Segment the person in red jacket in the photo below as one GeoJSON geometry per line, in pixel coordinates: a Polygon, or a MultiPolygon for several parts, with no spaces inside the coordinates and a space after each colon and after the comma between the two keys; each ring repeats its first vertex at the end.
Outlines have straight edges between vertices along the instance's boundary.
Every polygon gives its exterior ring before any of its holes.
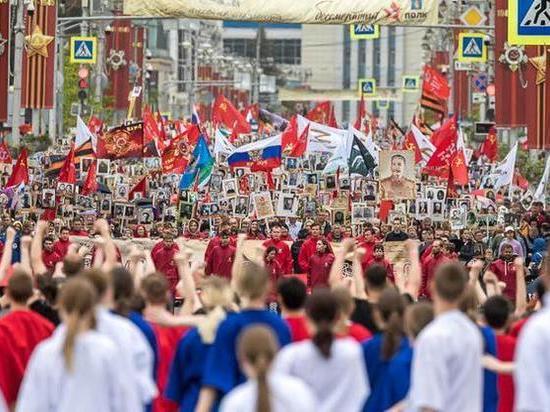
{"type": "Polygon", "coordinates": [[[379,243],[374,246],[373,251],[373,256],[366,263],[363,258],[363,272],[365,272],[369,266],[376,264],[381,266],[385,269],[387,276],[391,283],[395,283],[395,278],[394,273],[393,266],[385,257],[384,251],[384,247],[382,243],[379,243]]]}
{"type": "Polygon", "coordinates": [[[293,276],[279,280],[277,287],[278,297],[278,301],[281,307],[281,316],[287,323],[290,329],[292,342],[297,342],[309,339],[311,335],[307,323],[305,312],[305,307],[307,296],[307,288],[304,282],[298,278],[293,276]]]}
{"type": "Polygon", "coordinates": [[[280,266],[284,274],[292,273],[293,262],[292,257],[289,246],[285,242],[280,239],[281,233],[280,225],[275,224],[271,229],[271,239],[267,240],[263,243],[263,247],[268,248],[272,246],[276,248],[277,252],[276,259],[280,266]]]}
{"type": "Polygon", "coordinates": [[[250,223],[250,227],[247,233],[247,240],[264,240],[266,239],[265,235],[260,232],[258,223],[255,219],[250,223]]]}
{"type": "Polygon", "coordinates": [[[346,236],[343,229],[341,225],[337,224],[333,224],[331,232],[327,235],[327,241],[330,242],[337,243],[341,243],[346,237],[346,236]]]}
{"type": "Polygon", "coordinates": [[[172,295],[175,296],[176,286],[179,280],[179,276],[176,264],[174,260],[175,254],[179,251],[179,247],[174,241],[174,237],[171,231],[165,230],[162,235],[163,240],[156,244],[151,251],[151,257],[157,271],[163,274],[166,278],[169,284],[172,295]]]}
{"type": "Polygon", "coordinates": [[[206,266],[205,271],[206,275],[215,275],[227,279],[231,279],[232,266],[235,258],[236,248],[230,244],[230,237],[228,232],[222,232],[220,235],[220,244],[214,247],[209,256],[206,262],[206,266]]]}
{"type": "Polygon", "coordinates": [[[374,255],[374,248],[377,243],[374,234],[374,230],[371,228],[367,228],[364,232],[358,245],[358,248],[362,248],[365,249],[365,254],[363,258],[362,265],[364,270],[369,261],[373,259],[374,255]]]}
{"type": "Polygon", "coordinates": [[[43,244],[42,255],[42,259],[44,263],[48,270],[53,271],[57,263],[63,259],[54,249],[54,240],[50,235],[44,238],[43,244]]]}
{"type": "Polygon", "coordinates": [[[441,240],[437,239],[432,242],[430,254],[426,256],[422,263],[422,279],[420,291],[419,296],[421,297],[430,298],[431,296],[429,286],[435,275],[436,268],[440,265],[449,261],[449,260],[443,253],[441,240]]]}
{"type": "MultiPolygon", "coordinates": [[[[208,261],[208,258],[213,249],[221,243],[221,233],[230,233],[230,226],[228,221],[222,221],[219,226],[216,236],[211,239],[207,246],[205,253],[205,261],[208,261]]],[[[230,243],[232,246],[236,246],[236,237],[230,237],[230,243]]]]}
{"type": "Polygon", "coordinates": [[[203,239],[206,237],[205,234],[199,231],[199,224],[197,220],[193,219],[191,219],[188,223],[187,228],[184,232],[182,236],[184,239],[188,240],[192,240],[203,239]]]}
{"type": "Polygon", "coordinates": [[[70,229],[67,227],[62,227],[60,230],[60,234],[59,239],[55,242],[53,246],[54,250],[60,257],[62,260],[68,252],[69,247],[71,243],[69,239],[70,235],[70,229]]]}
{"type": "Polygon", "coordinates": [[[276,258],[277,256],[277,248],[274,246],[270,246],[265,250],[264,257],[264,263],[267,271],[270,277],[271,283],[271,291],[268,297],[267,302],[269,306],[270,310],[277,311],[277,283],[279,279],[283,276],[283,272],[281,267],[279,263],[276,258]]]}
{"type": "Polygon", "coordinates": [[[501,254],[500,258],[491,263],[488,268],[487,271],[495,274],[499,281],[503,281],[506,285],[502,293],[512,301],[515,302],[516,296],[516,266],[514,262],[515,257],[512,245],[508,244],[504,244],[501,249],[501,254]]]}
{"type": "Polygon", "coordinates": [[[85,229],[84,231],[83,222],[83,221],[79,219],[75,219],[73,223],[72,228],[70,235],[75,236],[88,236],[89,234],[85,229]]]}
{"type": "Polygon", "coordinates": [[[329,276],[332,265],[334,261],[334,255],[330,250],[330,246],[325,239],[318,239],[316,245],[316,252],[309,258],[308,265],[308,275],[311,288],[328,287],[329,285],[329,276]]]}
{"type": "MultiPolygon", "coordinates": [[[[315,223],[311,225],[310,237],[301,245],[300,253],[298,258],[300,266],[304,272],[309,272],[310,270],[309,262],[311,257],[316,253],[317,249],[317,244],[318,240],[322,239],[320,225],[315,223]]],[[[329,244],[328,251],[333,252],[329,244]]]]}

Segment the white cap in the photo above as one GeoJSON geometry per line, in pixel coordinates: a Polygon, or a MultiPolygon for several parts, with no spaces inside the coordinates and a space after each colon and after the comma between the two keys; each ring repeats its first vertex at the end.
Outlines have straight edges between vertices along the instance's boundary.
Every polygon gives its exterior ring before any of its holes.
{"type": "Polygon", "coordinates": [[[505,233],[510,231],[515,232],[515,229],[511,226],[509,226],[505,228],[505,233]]]}

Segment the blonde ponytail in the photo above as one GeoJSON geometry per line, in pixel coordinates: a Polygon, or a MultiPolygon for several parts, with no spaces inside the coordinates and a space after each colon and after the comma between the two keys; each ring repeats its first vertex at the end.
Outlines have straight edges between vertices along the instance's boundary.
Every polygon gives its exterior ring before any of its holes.
{"type": "Polygon", "coordinates": [[[62,288],[60,299],[60,305],[63,315],[66,328],[65,339],[63,343],[63,355],[66,369],[71,372],[74,370],[74,353],[76,341],[78,334],[95,327],[95,322],[94,309],[97,302],[97,295],[91,284],[86,280],[79,278],[73,278],[62,288]]]}

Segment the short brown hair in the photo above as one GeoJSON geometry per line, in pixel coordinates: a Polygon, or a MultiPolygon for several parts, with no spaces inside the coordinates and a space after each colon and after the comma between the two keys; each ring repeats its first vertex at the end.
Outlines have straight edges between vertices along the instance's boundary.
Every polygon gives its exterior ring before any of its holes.
{"type": "Polygon", "coordinates": [[[89,281],[92,286],[93,286],[98,297],[100,300],[105,294],[109,286],[109,279],[108,275],[104,272],[98,269],[87,269],[82,272],[83,278],[89,281]]]}
{"type": "Polygon", "coordinates": [[[264,266],[252,261],[245,261],[241,268],[241,273],[237,281],[237,289],[239,294],[250,299],[257,299],[263,296],[267,291],[269,287],[269,276],[264,266]]]}
{"type": "Polygon", "coordinates": [[[141,282],[141,289],[143,293],[144,297],[146,301],[152,304],[165,304],[167,301],[167,299],[169,288],[168,282],[163,274],[156,272],[145,277],[141,282]]]}
{"type": "Polygon", "coordinates": [[[31,276],[25,272],[21,270],[16,270],[9,280],[7,286],[7,292],[10,298],[14,303],[21,304],[26,304],[28,300],[32,297],[33,293],[33,282],[31,276]]]}
{"type": "Polygon", "coordinates": [[[434,284],[434,288],[439,297],[446,301],[454,303],[460,300],[466,290],[467,282],[467,275],[462,265],[455,263],[447,263],[440,266],[436,271],[434,284]]]}
{"type": "Polygon", "coordinates": [[[66,256],[63,260],[63,272],[67,278],[72,277],[76,275],[84,269],[84,260],[79,256],[73,254],[66,256]]]}

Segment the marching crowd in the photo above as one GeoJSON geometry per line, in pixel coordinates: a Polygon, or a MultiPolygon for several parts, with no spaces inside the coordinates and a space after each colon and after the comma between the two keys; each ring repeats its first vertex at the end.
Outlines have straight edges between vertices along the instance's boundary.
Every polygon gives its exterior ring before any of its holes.
{"type": "Polygon", "coordinates": [[[121,253],[107,220],[74,220],[70,228],[44,221],[19,223],[6,214],[1,221],[2,254],[0,264],[2,316],[0,320],[0,382],[4,410],[33,411],[321,411],[547,411],[550,405],[549,312],[546,288],[550,286],[550,269],[544,264],[550,231],[550,216],[537,201],[520,219],[519,226],[454,230],[447,221],[435,223],[427,218],[406,228],[401,220],[364,223],[359,234],[329,221],[325,212],[303,222],[293,218],[240,222],[236,217],[220,218],[209,232],[201,231],[200,222],[192,220],[182,229],[170,224],[155,226],[155,232],[139,224],[133,230],[133,238],[159,239],[151,250],[134,246],[128,253],[121,253]],[[193,239],[207,243],[204,260],[195,261],[186,245],[193,239]],[[401,242],[399,257],[385,256],[385,245],[401,242]],[[74,242],[74,236],[90,238],[92,246],[74,242]],[[253,248],[247,246],[247,240],[257,240],[253,248]]]}

